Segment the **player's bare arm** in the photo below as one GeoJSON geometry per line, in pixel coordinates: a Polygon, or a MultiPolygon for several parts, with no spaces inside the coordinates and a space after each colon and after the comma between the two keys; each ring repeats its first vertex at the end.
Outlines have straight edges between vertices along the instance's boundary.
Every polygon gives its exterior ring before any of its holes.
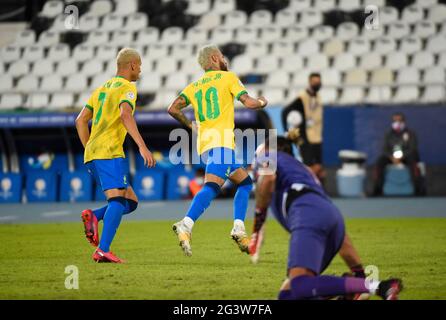
{"type": "Polygon", "coordinates": [[[78,135],[84,147],[85,148],[90,136],[90,133],[88,124],[90,120],[91,120],[93,116],[93,112],[87,108],[84,107],[79,114],[75,121],[75,123],[78,135]]]}
{"type": "Polygon", "coordinates": [[[187,107],[187,103],[185,99],[181,96],[178,96],[172,103],[168,108],[168,113],[179,122],[189,129],[193,129],[193,126],[192,121],[187,118],[181,110],[187,107]]]}
{"type": "Polygon", "coordinates": [[[256,211],[259,211],[259,215],[256,214],[254,223],[256,227],[255,233],[256,232],[261,229],[262,226],[265,221],[266,217],[267,210],[270,204],[275,188],[276,175],[273,173],[269,174],[265,174],[258,177],[255,196],[256,200],[256,211]]]}
{"type": "Polygon", "coordinates": [[[264,96],[260,97],[257,99],[253,98],[246,93],[242,95],[241,95],[239,99],[239,100],[245,107],[249,109],[253,109],[258,110],[264,108],[267,104],[268,102],[264,96]]]}
{"type": "Polygon", "coordinates": [[[138,146],[139,147],[139,151],[141,155],[144,160],[144,165],[148,167],[154,167],[156,163],[155,159],[154,159],[152,154],[147,147],[142,137],[139,132],[134,118],[132,112],[132,108],[129,103],[123,102],[120,106],[121,111],[120,116],[124,126],[129,134],[138,146]]]}

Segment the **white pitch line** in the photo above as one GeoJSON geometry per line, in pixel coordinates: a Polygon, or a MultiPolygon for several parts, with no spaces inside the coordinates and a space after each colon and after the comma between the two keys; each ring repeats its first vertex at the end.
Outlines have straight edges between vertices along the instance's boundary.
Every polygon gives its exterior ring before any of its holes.
{"type": "Polygon", "coordinates": [[[64,211],[60,211],[46,212],[40,215],[43,217],[48,218],[64,216],[70,215],[71,212],[67,210],[62,210],[64,211]]]}

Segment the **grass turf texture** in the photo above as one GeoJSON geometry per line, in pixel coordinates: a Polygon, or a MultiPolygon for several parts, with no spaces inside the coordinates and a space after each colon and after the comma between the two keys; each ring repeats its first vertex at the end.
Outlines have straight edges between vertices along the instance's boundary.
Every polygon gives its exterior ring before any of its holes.
{"type": "MultiPolygon", "coordinates": [[[[162,221],[128,222],[124,219],[113,246],[113,251],[120,257],[128,261],[126,265],[96,264],[90,259],[94,248],[89,245],[83,235],[81,223],[17,225],[0,225],[0,299],[275,299],[285,274],[288,245],[288,236],[272,218],[267,224],[266,237],[259,264],[252,265],[247,254],[241,253],[230,238],[231,221],[202,220],[197,223],[194,229],[192,245],[194,255],[190,258],[183,256],[171,228],[172,222],[162,221]],[[69,265],[76,265],[79,269],[79,290],[65,290],[65,267],[69,265]]],[[[405,282],[405,290],[401,295],[401,299],[446,299],[446,276],[444,272],[446,261],[446,219],[351,219],[346,222],[348,230],[363,259],[364,265],[371,264],[378,266],[381,279],[392,276],[401,277],[405,282]]],[[[342,274],[347,269],[338,256],[324,274],[342,274]]]]}

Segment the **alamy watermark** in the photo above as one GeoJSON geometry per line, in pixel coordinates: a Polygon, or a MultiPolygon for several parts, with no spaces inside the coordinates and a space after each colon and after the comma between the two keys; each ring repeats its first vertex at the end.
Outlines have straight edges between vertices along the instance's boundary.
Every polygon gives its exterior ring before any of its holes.
{"type": "Polygon", "coordinates": [[[65,274],[67,274],[64,284],[66,289],[69,290],[78,290],[79,288],[79,270],[77,266],[73,265],[67,265],[65,269],[65,274]]]}
{"type": "Polygon", "coordinates": [[[76,30],[80,29],[79,22],[79,10],[77,6],[73,5],[69,5],[65,7],[64,11],[65,15],[66,15],[64,24],[66,29],[71,30],[76,30]]]}
{"type": "Polygon", "coordinates": [[[364,12],[366,16],[364,24],[365,29],[370,31],[371,30],[378,30],[380,26],[379,15],[379,10],[378,6],[374,5],[367,5],[364,12]]]}

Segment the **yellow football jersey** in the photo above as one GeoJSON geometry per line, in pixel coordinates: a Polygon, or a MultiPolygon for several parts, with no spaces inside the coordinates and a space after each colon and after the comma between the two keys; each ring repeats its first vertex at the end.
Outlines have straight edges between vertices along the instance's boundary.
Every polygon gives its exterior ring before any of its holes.
{"type": "Polygon", "coordinates": [[[198,125],[197,150],[199,154],[216,147],[235,148],[234,125],[234,98],[239,99],[242,94],[247,93],[245,88],[239,79],[233,72],[219,71],[207,71],[199,80],[190,84],[179,94],[186,100],[187,104],[192,104],[195,114],[195,118],[198,125]]]}
{"type": "Polygon", "coordinates": [[[124,157],[123,145],[127,132],[120,118],[120,104],[126,102],[130,104],[134,114],[137,93],[135,84],[130,82],[122,77],[114,77],[94,91],[85,107],[93,112],[92,124],[90,136],[85,149],[84,158],[84,163],[98,159],[110,159],[124,157]]]}

